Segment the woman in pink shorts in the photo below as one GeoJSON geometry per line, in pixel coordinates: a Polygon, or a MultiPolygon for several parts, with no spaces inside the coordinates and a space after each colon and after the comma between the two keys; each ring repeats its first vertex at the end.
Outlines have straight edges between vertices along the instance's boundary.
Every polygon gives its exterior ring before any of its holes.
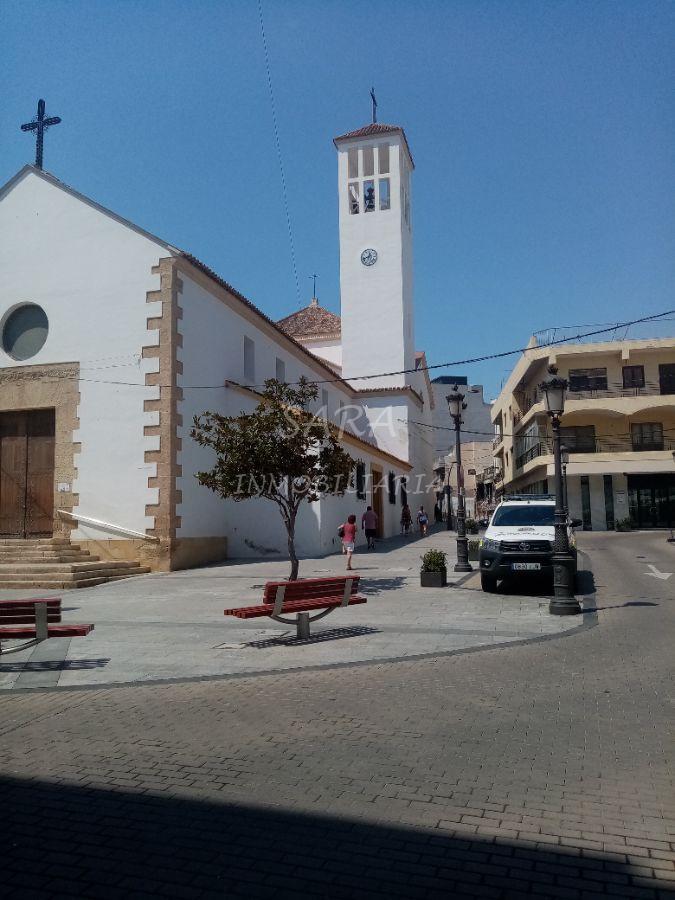
{"type": "Polygon", "coordinates": [[[357,531],[356,516],[353,514],[348,517],[347,522],[342,526],[343,530],[342,541],[343,545],[343,549],[346,553],[347,557],[347,571],[352,569],[351,561],[355,547],[355,543],[357,531]]]}

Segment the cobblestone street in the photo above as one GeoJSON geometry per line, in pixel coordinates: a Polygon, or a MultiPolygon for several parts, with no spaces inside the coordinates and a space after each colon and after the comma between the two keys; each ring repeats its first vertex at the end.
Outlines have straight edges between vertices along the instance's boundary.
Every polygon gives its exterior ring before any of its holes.
{"type": "Polygon", "coordinates": [[[169,684],[143,684],[36,692],[6,691],[0,697],[4,897],[37,897],[455,897],[659,898],[673,895],[675,808],[667,733],[675,580],[648,576],[647,562],[662,572],[674,572],[675,548],[662,534],[581,534],[580,546],[590,556],[595,580],[598,626],[541,641],[427,658],[169,684]]]}

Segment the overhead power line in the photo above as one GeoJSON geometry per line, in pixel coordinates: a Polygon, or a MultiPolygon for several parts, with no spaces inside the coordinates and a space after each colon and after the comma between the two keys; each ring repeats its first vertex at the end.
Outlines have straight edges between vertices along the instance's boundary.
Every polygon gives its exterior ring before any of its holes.
{"type": "MultiPolygon", "coordinates": [[[[585,338],[607,333],[618,328],[659,320],[675,314],[675,309],[606,327],[576,334],[572,336],[529,347],[521,347],[495,353],[401,370],[362,375],[346,376],[327,379],[304,379],[312,384],[319,385],[361,381],[427,371],[473,364],[516,355],[536,350],[568,343],[585,338]]],[[[140,382],[112,381],[79,377],[75,375],[56,375],[43,377],[38,380],[77,380],[83,382],[135,387],[170,387],[173,385],[150,385],[140,382]]],[[[225,382],[217,384],[207,384],[199,385],[179,384],[178,386],[185,390],[225,389],[225,382]]],[[[262,384],[242,385],[252,389],[260,389],[266,387],[262,384]]],[[[290,386],[297,386],[300,381],[286,383],[290,386]]]]}

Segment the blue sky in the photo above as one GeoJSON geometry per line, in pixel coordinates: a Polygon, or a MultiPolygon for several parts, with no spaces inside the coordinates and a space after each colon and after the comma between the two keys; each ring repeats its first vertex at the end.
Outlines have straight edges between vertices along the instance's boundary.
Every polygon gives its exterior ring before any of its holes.
{"type": "MultiPolygon", "coordinates": [[[[84,193],[204,260],[269,314],[279,318],[309,301],[312,271],[319,273],[318,291],[322,304],[339,312],[336,160],[331,138],[370,121],[370,84],[377,88],[380,121],[404,126],[416,161],[413,203],[415,250],[416,342],[434,363],[522,346],[534,330],[557,326],[620,321],[675,307],[673,183],[675,2],[611,2],[419,2],[262,0],[300,293],[298,297],[282,193],[257,2],[102,2],[6,0],[0,6],[0,181],[4,182],[33,157],[33,142],[18,126],[33,117],[38,97],[46,98],[48,113],[64,119],[46,138],[45,168],[84,193]]],[[[482,382],[493,396],[512,362],[503,360],[464,368],[471,382],[482,382]]]]}

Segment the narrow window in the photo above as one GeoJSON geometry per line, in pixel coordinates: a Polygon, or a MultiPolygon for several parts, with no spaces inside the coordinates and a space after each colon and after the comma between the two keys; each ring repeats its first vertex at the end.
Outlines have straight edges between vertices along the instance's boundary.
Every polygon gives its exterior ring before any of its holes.
{"type": "Polygon", "coordinates": [[[276,380],[284,384],[286,380],[286,369],[284,360],[277,357],[276,360],[276,380]]]}
{"type": "Polygon", "coordinates": [[[401,505],[407,505],[408,501],[407,490],[407,480],[406,476],[402,476],[400,481],[401,495],[401,505]]]}
{"type": "Polygon", "coordinates": [[[571,369],[569,372],[569,388],[570,392],[583,392],[606,391],[608,386],[607,381],[607,372],[606,368],[589,368],[587,369],[571,369]]]}
{"type": "Polygon", "coordinates": [[[243,344],[243,353],[244,377],[249,381],[255,381],[255,345],[254,341],[244,335],[243,344]]]}
{"type": "Polygon", "coordinates": [[[321,389],[321,404],[323,408],[324,408],[326,412],[326,417],[328,413],[328,391],[325,389],[321,389]]]}
{"type": "Polygon", "coordinates": [[[390,165],[389,158],[390,157],[389,150],[389,144],[379,144],[378,150],[379,174],[388,174],[390,170],[389,165],[390,165]]]}
{"type": "Polygon", "coordinates": [[[357,462],[356,469],[356,494],[358,499],[365,499],[366,495],[365,488],[365,464],[362,462],[357,462]]]}
{"type": "Polygon", "coordinates": [[[349,206],[350,214],[354,215],[359,213],[359,185],[357,181],[349,184],[348,188],[349,200],[349,206]]]}
{"type": "Polygon", "coordinates": [[[353,179],[358,178],[358,147],[348,149],[348,175],[349,179],[353,179]]]}
{"type": "Polygon", "coordinates": [[[373,176],[374,172],[374,147],[363,147],[363,155],[362,159],[363,163],[363,176],[366,177],[373,176]]]}
{"type": "Polygon", "coordinates": [[[605,474],[603,477],[605,504],[606,525],[608,530],[613,531],[615,523],[614,516],[613,480],[611,474],[605,474]]]}
{"type": "Polygon", "coordinates": [[[388,474],[388,494],[389,504],[396,504],[396,481],[394,472],[390,471],[388,474]]]}
{"type": "Polygon", "coordinates": [[[645,387],[644,370],[644,366],[640,365],[633,366],[623,366],[623,387],[626,389],[641,388],[645,387]]]}
{"type": "Polygon", "coordinates": [[[582,514],[583,530],[592,530],[591,504],[590,493],[590,488],[589,475],[581,476],[582,514]]]}
{"type": "Polygon", "coordinates": [[[390,210],[390,182],[389,178],[379,178],[379,196],[380,210],[390,210]]]}
{"type": "Polygon", "coordinates": [[[661,423],[640,423],[631,425],[632,444],[633,450],[638,452],[651,450],[656,451],[663,449],[663,427],[661,423]]]}
{"type": "Polygon", "coordinates": [[[375,189],[373,180],[366,180],[364,183],[364,208],[365,212],[374,211],[375,209],[375,189]]]}

